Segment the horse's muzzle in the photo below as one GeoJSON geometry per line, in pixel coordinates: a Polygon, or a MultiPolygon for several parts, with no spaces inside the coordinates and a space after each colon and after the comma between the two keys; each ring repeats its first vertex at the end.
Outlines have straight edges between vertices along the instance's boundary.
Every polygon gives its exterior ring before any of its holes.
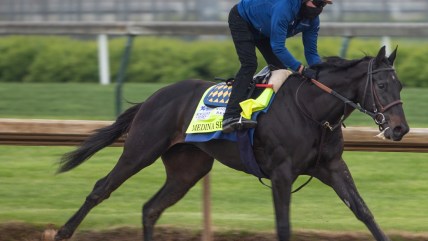
{"type": "Polygon", "coordinates": [[[385,138],[395,141],[401,141],[405,134],[407,134],[409,131],[409,126],[406,124],[398,124],[400,125],[390,126],[385,132],[385,138]]]}

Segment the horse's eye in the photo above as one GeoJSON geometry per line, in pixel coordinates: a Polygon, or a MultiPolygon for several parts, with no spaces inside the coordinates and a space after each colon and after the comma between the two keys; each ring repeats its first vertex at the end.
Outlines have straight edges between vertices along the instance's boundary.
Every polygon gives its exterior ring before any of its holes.
{"type": "Polygon", "coordinates": [[[379,84],[378,85],[379,90],[380,89],[384,89],[385,88],[385,84],[381,83],[379,84]]]}

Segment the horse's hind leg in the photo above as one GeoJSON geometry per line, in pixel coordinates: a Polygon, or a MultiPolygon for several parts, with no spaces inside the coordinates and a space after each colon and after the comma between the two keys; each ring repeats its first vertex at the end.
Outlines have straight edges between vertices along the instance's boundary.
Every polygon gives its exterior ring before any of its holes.
{"type": "Polygon", "coordinates": [[[162,157],[167,173],[166,181],[162,188],[143,207],[143,225],[144,241],[152,241],[154,225],[164,210],[179,201],[188,191],[192,187],[204,176],[211,170],[213,162],[213,158],[209,156],[196,147],[186,144],[181,144],[173,147],[165,154],[162,157]]]}
{"type": "Polygon", "coordinates": [[[95,185],[91,193],[87,197],[85,201],[78,211],[70,218],[64,226],[60,228],[60,229],[55,237],[55,241],[63,240],[70,238],[78,226],[89,212],[93,208],[104,200],[108,198],[113,191],[115,190],[129,178],[144,168],[152,164],[168,147],[169,143],[165,138],[151,141],[149,146],[146,142],[139,145],[134,144],[139,142],[133,138],[138,135],[130,135],[126,141],[124,151],[119,159],[118,163],[116,165],[108,175],[98,181],[95,185]]]}

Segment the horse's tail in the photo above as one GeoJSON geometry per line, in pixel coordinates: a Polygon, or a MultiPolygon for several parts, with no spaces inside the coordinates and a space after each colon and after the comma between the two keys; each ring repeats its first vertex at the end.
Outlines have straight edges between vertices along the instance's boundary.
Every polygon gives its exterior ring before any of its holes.
{"type": "Polygon", "coordinates": [[[112,125],[98,129],[82,143],[80,147],[73,151],[67,153],[62,156],[59,162],[60,167],[57,172],[60,173],[68,171],[76,167],[81,164],[88,159],[97,152],[102,149],[110,145],[128,131],[130,124],[131,126],[132,121],[143,103],[139,103],[130,108],[120,115],[112,125]]]}

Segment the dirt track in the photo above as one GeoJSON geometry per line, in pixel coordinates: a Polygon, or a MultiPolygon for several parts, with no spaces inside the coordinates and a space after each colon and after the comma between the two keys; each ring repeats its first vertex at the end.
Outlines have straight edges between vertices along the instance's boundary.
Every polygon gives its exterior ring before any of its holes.
{"type": "MultiPolygon", "coordinates": [[[[49,237],[44,237],[43,232],[45,228],[39,228],[27,224],[17,223],[7,223],[5,224],[0,224],[0,241],[50,241],[49,237]]],[[[69,241],[129,241],[142,240],[140,230],[132,228],[120,228],[111,230],[99,232],[79,232],[69,241]]],[[[295,231],[292,241],[372,241],[373,239],[366,233],[341,233],[306,231],[295,231]]],[[[156,228],[155,240],[160,241],[201,241],[200,232],[164,227],[156,228]]],[[[214,237],[214,241],[276,241],[275,235],[271,233],[255,233],[233,232],[216,233],[214,237]]],[[[419,234],[393,233],[389,235],[393,241],[428,241],[428,234],[419,234]]]]}

